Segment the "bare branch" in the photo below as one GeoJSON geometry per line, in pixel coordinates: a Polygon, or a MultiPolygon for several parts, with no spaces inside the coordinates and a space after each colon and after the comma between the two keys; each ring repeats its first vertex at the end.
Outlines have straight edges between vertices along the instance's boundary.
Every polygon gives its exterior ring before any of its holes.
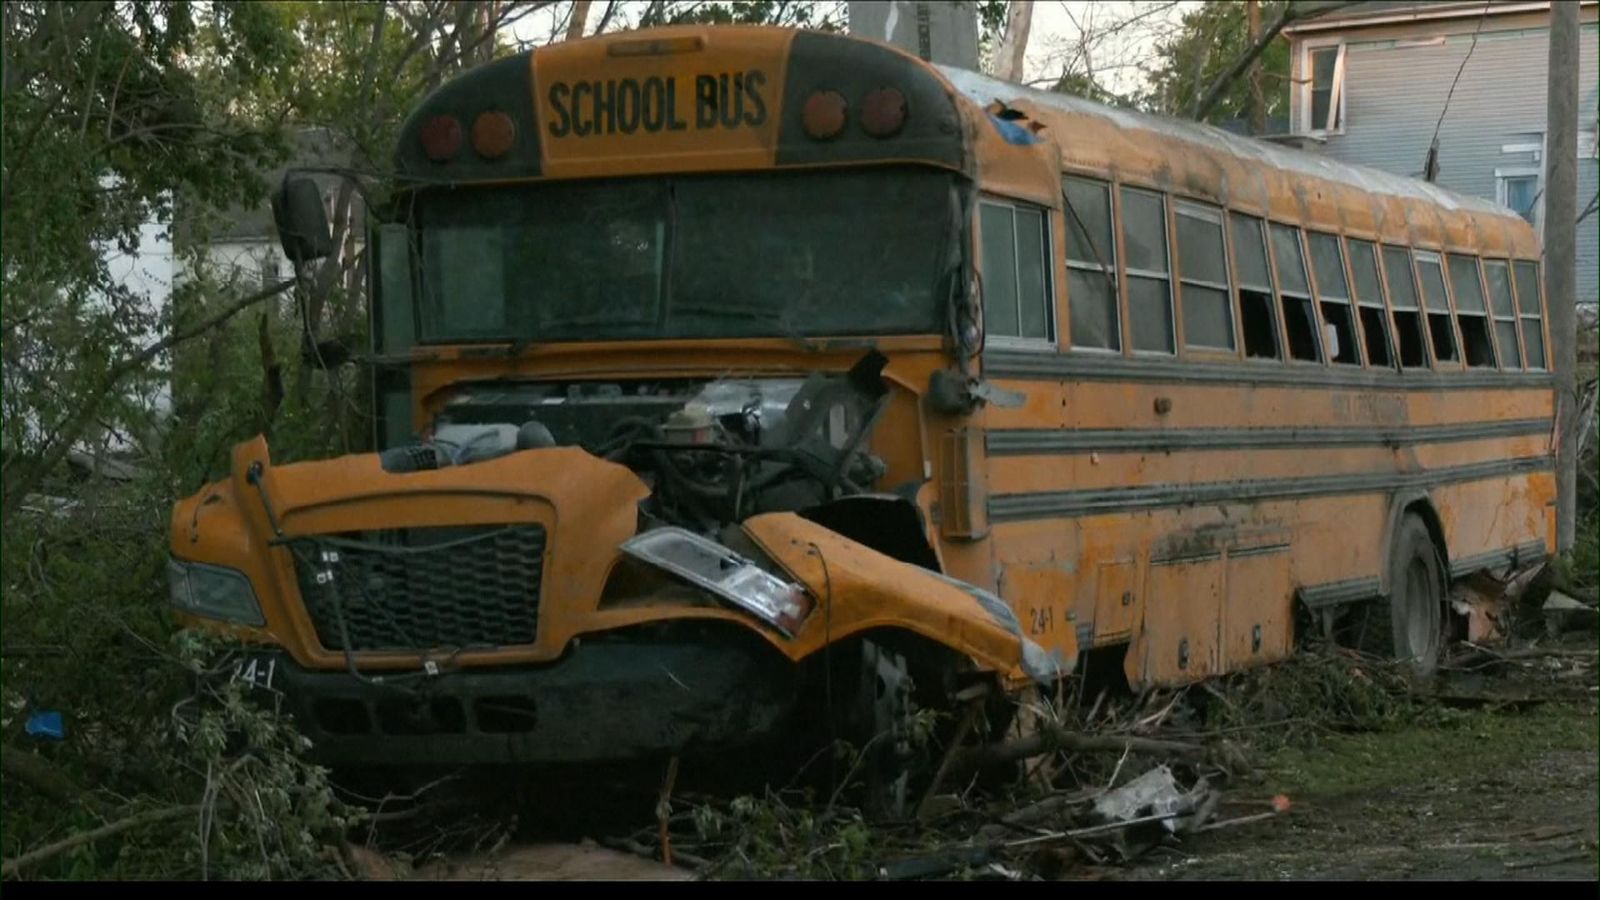
{"type": "Polygon", "coordinates": [[[33,850],[0,864],[0,876],[13,876],[22,868],[48,859],[79,846],[126,831],[132,828],[196,813],[200,810],[200,806],[182,806],[150,811],[129,817],[89,831],[80,833],[33,850]]]}
{"type": "Polygon", "coordinates": [[[1201,120],[1212,109],[1231,85],[1270,44],[1289,23],[1313,15],[1322,15],[1352,5],[1349,1],[1319,5],[1309,13],[1296,12],[1302,8],[1291,1],[1286,4],[1278,16],[1251,45],[1222,75],[1217,78],[1195,104],[1191,118],[1201,120]]]}
{"type": "Polygon", "coordinates": [[[1595,213],[1600,207],[1600,191],[1597,191],[1596,195],[1588,202],[1581,213],[1577,216],[1575,224],[1580,224],[1591,215],[1595,213]]]}

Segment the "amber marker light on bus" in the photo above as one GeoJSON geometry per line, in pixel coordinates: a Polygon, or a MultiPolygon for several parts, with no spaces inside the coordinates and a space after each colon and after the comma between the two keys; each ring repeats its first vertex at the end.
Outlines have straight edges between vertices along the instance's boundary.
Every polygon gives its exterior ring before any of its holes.
{"type": "Polygon", "coordinates": [[[907,106],[905,97],[901,91],[893,87],[876,89],[868,93],[864,99],[861,117],[862,128],[873,137],[884,138],[892,136],[900,131],[907,119],[907,106]]]}
{"type": "Polygon", "coordinates": [[[820,140],[831,139],[843,131],[846,118],[847,102],[842,95],[834,91],[816,91],[806,101],[802,110],[802,123],[805,131],[810,137],[820,140]]]}
{"type": "Polygon", "coordinates": [[[460,123],[455,117],[447,115],[437,115],[428,120],[420,130],[420,138],[425,154],[435,162],[444,162],[455,157],[459,151],[462,141],[462,131],[460,123]]]}
{"type": "Polygon", "coordinates": [[[678,38],[649,40],[625,40],[612,42],[607,47],[607,55],[615,57],[658,56],[702,51],[705,46],[701,37],[694,36],[678,38]]]}
{"type": "Polygon", "coordinates": [[[502,111],[488,111],[478,115],[474,121],[472,132],[472,144],[475,151],[482,158],[491,160],[500,158],[507,154],[513,146],[515,135],[515,125],[510,116],[502,111]]]}

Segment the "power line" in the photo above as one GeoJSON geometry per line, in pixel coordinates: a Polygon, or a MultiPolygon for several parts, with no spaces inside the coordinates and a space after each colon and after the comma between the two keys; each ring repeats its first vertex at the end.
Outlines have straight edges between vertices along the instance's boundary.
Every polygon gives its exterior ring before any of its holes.
{"type": "Polygon", "coordinates": [[[1490,7],[1493,0],[1486,0],[1466,54],[1454,77],[1435,127],[1429,146],[1424,168],[1424,178],[1431,183],[1437,175],[1438,161],[1438,137],[1456,88],[1467,64],[1473,54],[1490,7]]]}

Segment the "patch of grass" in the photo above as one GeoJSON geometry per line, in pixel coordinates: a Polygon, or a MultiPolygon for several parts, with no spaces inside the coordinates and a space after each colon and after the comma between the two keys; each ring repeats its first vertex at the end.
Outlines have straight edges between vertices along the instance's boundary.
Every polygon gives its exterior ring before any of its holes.
{"type": "Polygon", "coordinates": [[[1522,714],[1438,709],[1430,721],[1383,733],[1333,734],[1311,746],[1293,745],[1282,747],[1267,759],[1273,789],[1295,795],[1331,797],[1423,782],[1451,772],[1474,770],[1486,772],[1525,765],[1548,753],[1560,751],[1595,752],[1599,744],[1595,704],[1549,703],[1522,714]]]}

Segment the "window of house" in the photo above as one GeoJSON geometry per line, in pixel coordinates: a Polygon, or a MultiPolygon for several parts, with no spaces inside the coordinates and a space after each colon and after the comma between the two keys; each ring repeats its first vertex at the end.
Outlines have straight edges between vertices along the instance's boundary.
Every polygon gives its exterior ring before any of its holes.
{"type": "Polygon", "coordinates": [[[1322,318],[1324,323],[1324,342],[1330,362],[1360,365],[1361,359],[1357,344],[1355,319],[1338,235],[1308,231],[1307,236],[1314,277],[1321,305],[1322,318]]]}
{"type": "Polygon", "coordinates": [[[1429,332],[1436,362],[1455,362],[1460,360],[1456,350],[1455,329],[1451,318],[1449,301],[1439,253],[1418,250],[1415,255],[1423,302],[1427,313],[1429,332]]]}
{"type": "Polygon", "coordinates": [[[1538,169],[1496,169],[1497,201],[1514,211],[1530,223],[1536,223],[1538,204],[1540,197],[1540,175],[1538,169]]]}
{"type": "Polygon", "coordinates": [[[1512,293],[1511,279],[1507,263],[1503,261],[1484,260],[1483,267],[1491,311],[1494,321],[1496,342],[1503,369],[1518,369],[1522,367],[1516,319],[1516,308],[1512,293]]]}
{"type": "Polygon", "coordinates": [[[1079,178],[1065,178],[1063,188],[1066,200],[1068,301],[1070,308],[1071,342],[1073,347],[1120,351],[1122,346],[1115,269],[1117,260],[1113,235],[1110,188],[1107,184],[1079,178]]]}
{"type": "Polygon", "coordinates": [[[1299,229],[1272,222],[1270,232],[1285,326],[1291,358],[1315,362],[1321,360],[1317,331],[1317,318],[1313,303],[1306,271],[1299,229]]]}
{"type": "Polygon", "coordinates": [[[1180,272],[1180,289],[1186,347],[1233,352],[1235,343],[1221,209],[1177,201],[1176,206],[1176,235],[1180,272]]]}
{"type": "Polygon", "coordinates": [[[1349,239],[1347,243],[1351,271],[1368,363],[1375,367],[1393,367],[1394,361],[1375,249],[1371,242],[1349,239]]]}
{"type": "Polygon", "coordinates": [[[1238,309],[1246,358],[1281,359],[1272,276],[1266,254],[1266,241],[1262,220],[1230,212],[1229,217],[1234,256],[1238,309]]]}
{"type": "Polygon", "coordinates": [[[1419,305],[1410,252],[1405,247],[1383,246],[1383,260],[1389,299],[1393,312],[1394,328],[1398,346],[1401,366],[1407,368],[1428,367],[1426,331],[1419,305]]]}
{"type": "Polygon", "coordinates": [[[1049,237],[1044,211],[1038,208],[990,201],[981,203],[983,270],[983,295],[985,334],[992,338],[1049,343],[1053,338],[1049,268],[1049,237]]]}
{"type": "Polygon", "coordinates": [[[1518,260],[1513,263],[1514,283],[1517,296],[1521,328],[1524,344],[1524,358],[1528,369],[1545,369],[1546,365],[1541,318],[1540,284],[1538,263],[1518,260]]]}
{"type": "Polygon", "coordinates": [[[1343,102],[1346,59],[1345,46],[1341,45],[1309,47],[1306,52],[1302,74],[1304,78],[1302,100],[1302,129],[1311,132],[1341,131],[1344,125],[1343,102]]]}
{"type": "Polygon", "coordinates": [[[1125,187],[1120,190],[1122,227],[1129,307],[1129,328],[1134,352],[1175,354],[1174,326],[1166,227],[1165,201],[1163,195],[1125,187]]]}
{"type": "Polygon", "coordinates": [[[1463,343],[1463,351],[1468,367],[1494,367],[1496,363],[1485,298],[1476,257],[1449,254],[1447,258],[1451,285],[1456,302],[1457,320],[1463,343]]]}

